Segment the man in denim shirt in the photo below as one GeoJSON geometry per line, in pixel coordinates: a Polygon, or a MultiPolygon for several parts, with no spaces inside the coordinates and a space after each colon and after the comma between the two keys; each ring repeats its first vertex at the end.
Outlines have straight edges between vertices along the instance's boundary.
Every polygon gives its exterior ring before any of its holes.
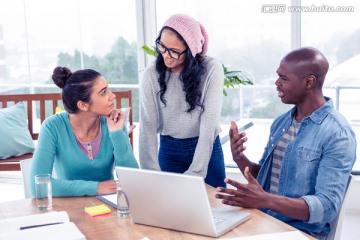
{"type": "Polygon", "coordinates": [[[331,99],[323,96],[322,88],[329,65],[327,60],[321,52],[313,48],[299,48],[286,55],[281,61],[277,72],[279,76],[275,83],[280,98],[283,103],[295,105],[292,109],[275,119],[270,130],[270,136],[262,157],[258,164],[251,162],[242,152],[247,148],[243,145],[247,140],[245,133],[238,133],[236,125],[233,121],[229,132],[233,159],[248,180],[248,184],[242,184],[230,179],[225,179],[226,183],[233,185],[236,189],[217,188],[218,193],[215,197],[223,199],[224,204],[248,208],[259,208],[270,215],[320,239],[325,239],[331,229],[329,224],[337,215],[341,206],[350,173],[356,158],[356,141],[354,133],[346,119],[339,112],[335,110],[331,99]]]}

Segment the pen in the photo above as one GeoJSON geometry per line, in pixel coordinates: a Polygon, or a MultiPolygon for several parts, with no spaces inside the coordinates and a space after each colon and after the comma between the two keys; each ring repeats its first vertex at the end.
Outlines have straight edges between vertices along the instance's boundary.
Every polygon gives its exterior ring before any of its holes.
{"type": "Polygon", "coordinates": [[[23,230],[33,228],[46,226],[59,224],[63,224],[65,222],[55,222],[53,223],[42,224],[36,225],[32,225],[28,226],[20,227],[20,230],[23,230]]]}

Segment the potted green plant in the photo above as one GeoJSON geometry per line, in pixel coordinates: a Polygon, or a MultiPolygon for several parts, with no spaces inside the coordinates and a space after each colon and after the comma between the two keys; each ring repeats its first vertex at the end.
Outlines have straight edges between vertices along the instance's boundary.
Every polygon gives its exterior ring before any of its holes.
{"type": "MultiPolygon", "coordinates": [[[[227,96],[226,88],[233,88],[237,86],[239,87],[242,85],[253,85],[253,83],[249,77],[242,71],[238,70],[229,70],[223,63],[222,65],[223,69],[225,78],[224,79],[224,87],[223,92],[224,96],[227,96]]],[[[147,54],[156,58],[158,54],[155,47],[150,47],[146,45],[142,45],[142,50],[147,54]]]]}

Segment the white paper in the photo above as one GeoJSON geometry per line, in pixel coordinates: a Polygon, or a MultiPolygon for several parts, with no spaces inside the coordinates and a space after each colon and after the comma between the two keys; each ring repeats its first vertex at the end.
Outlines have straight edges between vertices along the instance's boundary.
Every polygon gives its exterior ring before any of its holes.
{"type": "Polygon", "coordinates": [[[264,234],[246,237],[230,238],[226,238],[226,240],[290,240],[288,239],[295,240],[310,240],[306,236],[299,231],[289,231],[291,232],[272,233],[268,234],[264,234]]]}
{"type": "Polygon", "coordinates": [[[31,216],[17,217],[8,219],[0,220],[0,240],[10,239],[19,240],[25,239],[30,240],[34,239],[39,240],[46,239],[59,240],[65,239],[70,240],[85,239],[85,237],[76,226],[75,224],[70,221],[68,214],[64,211],[58,212],[54,211],[41,214],[29,215],[31,216]],[[52,223],[59,223],[59,224],[44,226],[36,227],[20,230],[21,227],[30,227],[35,225],[50,224],[52,223]]]}
{"type": "Polygon", "coordinates": [[[52,223],[63,222],[65,223],[70,222],[68,214],[64,211],[59,212],[55,211],[51,212],[49,212],[41,214],[29,215],[31,216],[17,217],[8,219],[0,220],[0,234],[3,232],[20,230],[20,227],[24,227],[28,226],[44,224],[52,223]]]}
{"type": "Polygon", "coordinates": [[[117,208],[117,195],[116,193],[114,194],[104,195],[96,196],[98,199],[115,208],[117,208]]]}
{"type": "Polygon", "coordinates": [[[111,194],[109,195],[103,195],[102,197],[115,204],[116,206],[117,204],[117,194],[111,194]]]}
{"type": "Polygon", "coordinates": [[[0,240],[9,240],[7,239],[16,240],[50,240],[48,239],[55,240],[81,240],[86,239],[85,237],[79,230],[74,223],[68,221],[68,223],[52,225],[47,226],[39,227],[23,230],[13,231],[2,233],[0,233],[0,240]]]}

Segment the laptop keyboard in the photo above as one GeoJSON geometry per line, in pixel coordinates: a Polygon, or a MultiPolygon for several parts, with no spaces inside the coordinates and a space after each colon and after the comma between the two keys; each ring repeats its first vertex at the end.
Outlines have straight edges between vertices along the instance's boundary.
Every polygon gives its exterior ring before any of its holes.
{"type": "Polygon", "coordinates": [[[214,220],[215,225],[217,226],[221,224],[221,223],[225,221],[225,219],[219,218],[213,218],[214,220]]]}

